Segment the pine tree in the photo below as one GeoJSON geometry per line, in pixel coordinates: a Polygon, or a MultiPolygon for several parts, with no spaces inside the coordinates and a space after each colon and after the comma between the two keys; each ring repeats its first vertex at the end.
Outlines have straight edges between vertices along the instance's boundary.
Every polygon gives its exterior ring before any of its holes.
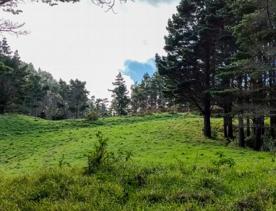
{"type": "Polygon", "coordinates": [[[119,73],[116,77],[115,82],[113,82],[113,86],[115,86],[116,87],[112,90],[108,90],[112,92],[112,98],[113,96],[112,104],[111,106],[114,111],[116,114],[117,115],[127,115],[128,113],[128,108],[130,101],[128,96],[128,91],[123,77],[121,73],[119,73]]]}
{"type": "Polygon", "coordinates": [[[17,50],[12,56],[12,53],[6,39],[3,39],[0,46],[0,55],[1,69],[0,76],[1,102],[0,101],[1,107],[0,112],[2,113],[6,111],[20,111],[20,108],[24,100],[26,86],[27,66],[21,62],[19,55],[17,50]]]}
{"type": "Polygon", "coordinates": [[[225,34],[225,17],[220,12],[226,6],[223,0],[182,0],[177,8],[177,13],[169,20],[167,29],[169,33],[165,38],[165,50],[168,55],[161,57],[156,55],[156,61],[160,75],[164,76],[168,79],[167,88],[170,92],[173,98],[176,98],[180,102],[190,102],[204,115],[204,135],[211,138],[211,92],[216,82],[216,74],[220,56],[217,47],[221,37],[225,34]]]}
{"type": "Polygon", "coordinates": [[[237,19],[236,24],[232,26],[234,36],[237,40],[238,50],[236,54],[233,58],[233,62],[229,66],[233,71],[231,79],[236,86],[236,103],[235,107],[239,114],[239,120],[240,130],[239,140],[240,146],[245,146],[245,127],[247,132],[246,135],[254,140],[254,148],[259,151],[263,144],[263,137],[266,131],[264,120],[266,116],[270,116],[270,132],[273,138],[276,124],[275,93],[275,69],[274,65],[276,60],[275,47],[276,42],[275,38],[276,32],[275,33],[276,24],[275,20],[276,14],[275,15],[276,2],[272,0],[258,1],[260,0],[247,0],[245,1],[238,1],[232,2],[232,8],[237,19]],[[249,122],[253,123],[252,127],[249,122]],[[246,121],[246,126],[243,122],[246,121]]]}
{"type": "Polygon", "coordinates": [[[4,56],[10,57],[12,54],[12,52],[6,38],[3,38],[0,44],[1,48],[0,46],[0,53],[3,57],[4,56]]]}
{"type": "Polygon", "coordinates": [[[85,87],[86,83],[84,82],[82,82],[77,79],[75,80],[70,80],[70,82],[69,87],[70,87],[68,95],[69,95],[68,104],[69,104],[69,108],[74,115],[75,118],[80,118],[84,113],[88,105],[88,92],[85,87]]]}

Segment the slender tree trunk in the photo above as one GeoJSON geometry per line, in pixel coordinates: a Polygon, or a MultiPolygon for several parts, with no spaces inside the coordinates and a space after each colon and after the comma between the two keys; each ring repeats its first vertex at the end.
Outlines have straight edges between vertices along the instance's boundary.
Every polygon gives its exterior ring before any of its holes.
{"type": "Polygon", "coordinates": [[[226,139],[229,138],[229,114],[227,102],[227,97],[225,97],[224,100],[226,103],[225,102],[223,106],[224,108],[224,115],[223,119],[224,123],[223,126],[224,124],[224,136],[226,139]]]}
{"type": "Polygon", "coordinates": [[[256,151],[260,151],[262,146],[262,136],[264,128],[263,126],[264,124],[264,117],[258,117],[256,118],[255,131],[255,144],[254,148],[256,151]]]}
{"type": "MultiPolygon", "coordinates": [[[[270,72],[269,78],[270,90],[270,134],[273,139],[275,139],[276,137],[276,103],[275,94],[276,94],[274,90],[273,90],[275,87],[275,79],[276,75],[275,70],[274,72],[270,72]]],[[[276,58],[273,58],[272,61],[272,63],[274,59],[274,62],[276,58]]],[[[275,65],[272,66],[275,68],[275,65]]]]}
{"type": "Polygon", "coordinates": [[[246,134],[248,138],[251,134],[250,125],[250,120],[248,116],[246,120],[246,127],[247,125],[246,133],[248,134],[246,134]]]}
{"type": "Polygon", "coordinates": [[[206,51],[207,53],[205,61],[206,68],[205,71],[205,76],[206,92],[204,98],[204,135],[209,138],[213,137],[212,136],[211,129],[211,97],[209,92],[210,90],[210,83],[211,85],[210,76],[211,71],[210,56],[210,48],[208,47],[207,46],[206,51]]]}
{"type": "Polygon", "coordinates": [[[244,127],[244,123],[242,114],[240,114],[238,119],[239,121],[239,146],[241,147],[245,147],[245,142],[244,127]]]}
{"type": "Polygon", "coordinates": [[[226,138],[230,138],[231,140],[234,136],[233,135],[233,125],[232,121],[233,121],[231,114],[232,110],[231,105],[228,104],[224,106],[224,137],[226,138]]]}
{"type": "Polygon", "coordinates": [[[224,137],[227,138],[228,138],[228,119],[227,114],[225,114],[223,119],[224,121],[224,137]]]}
{"type": "Polygon", "coordinates": [[[272,138],[275,139],[276,137],[276,112],[271,111],[273,112],[271,112],[270,121],[270,133],[272,138]]]}
{"type": "Polygon", "coordinates": [[[212,137],[211,132],[211,112],[210,99],[209,94],[206,94],[204,105],[204,135],[209,138],[211,138],[212,137]]]}
{"type": "Polygon", "coordinates": [[[5,110],[5,106],[4,105],[0,105],[0,114],[4,114],[5,110]]]}
{"type": "Polygon", "coordinates": [[[233,131],[233,119],[231,115],[229,116],[228,125],[228,136],[231,140],[232,139],[234,138],[233,131]]]}

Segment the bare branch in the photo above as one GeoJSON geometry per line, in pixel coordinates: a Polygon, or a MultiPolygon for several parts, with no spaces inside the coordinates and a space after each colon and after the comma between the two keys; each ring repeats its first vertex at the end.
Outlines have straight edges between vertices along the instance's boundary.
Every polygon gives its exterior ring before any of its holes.
{"type": "MultiPolygon", "coordinates": [[[[12,21],[8,20],[0,19],[0,34],[7,33],[11,33],[17,35],[27,34],[26,30],[25,32],[20,30],[24,25],[25,24],[13,23],[12,21]]],[[[17,15],[24,11],[18,9],[18,5],[19,3],[25,1],[23,0],[0,0],[0,8],[2,11],[11,13],[15,15],[17,15]]],[[[113,8],[117,2],[124,3],[128,1],[134,1],[132,0],[91,0],[95,5],[108,9],[105,11],[109,11],[111,10],[114,12],[113,8]]],[[[64,3],[75,3],[81,1],[79,0],[31,0],[29,1],[36,2],[40,2],[45,3],[51,6],[56,6],[59,2],[64,3]]]]}
{"type": "Polygon", "coordinates": [[[15,23],[9,20],[0,19],[0,34],[5,33],[9,33],[14,34],[18,36],[19,35],[24,35],[28,34],[28,32],[23,30],[19,30],[26,24],[22,23],[15,23]]]}
{"type": "MultiPolygon", "coordinates": [[[[91,0],[95,5],[105,8],[107,8],[106,12],[107,11],[108,11],[112,10],[113,12],[114,7],[116,3],[116,2],[125,3],[130,0],[92,0],[91,0]]],[[[135,1],[133,0],[131,0],[131,1],[135,1]]]]}

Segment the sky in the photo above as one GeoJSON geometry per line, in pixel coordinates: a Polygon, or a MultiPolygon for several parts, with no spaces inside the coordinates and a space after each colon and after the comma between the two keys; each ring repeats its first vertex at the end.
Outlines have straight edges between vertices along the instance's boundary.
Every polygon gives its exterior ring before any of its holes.
{"type": "Polygon", "coordinates": [[[124,4],[118,4],[115,9],[116,14],[94,5],[88,0],[83,0],[79,3],[75,4],[62,4],[52,7],[38,3],[25,3],[20,6],[24,12],[20,15],[9,17],[16,21],[25,23],[24,29],[30,34],[22,36],[6,35],[13,50],[18,49],[22,60],[51,73],[57,81],[61,78],[67,81],[78,78],[80,80],[87,82],[87,88],[90,92],[90,94],[100,98],[110,98],[110,92],[107,90],[112,88],[112,83],[119,72],[123,73],[128,87],[137,81],[141,80],[142,76],[147,72],[151,74],[156,71],[153,59],[156,53],[163,54],[164,39],[168,19],[175,13],[177,4],[180,0],[138,0],[124,4]]]}

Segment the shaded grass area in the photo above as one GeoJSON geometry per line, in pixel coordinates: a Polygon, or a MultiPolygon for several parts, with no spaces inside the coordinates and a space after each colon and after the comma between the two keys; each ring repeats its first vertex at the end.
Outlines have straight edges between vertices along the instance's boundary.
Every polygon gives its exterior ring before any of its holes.
{"type": "Polygon", "coordinates": [[[217,137],[211,140],[205,138],[201,135],[202,121],[200,117],[184,114],[159,114],[143,117],[126,117],[108,118],[92,123],[83,120],[49,121],[18,115],[8,115],[0,116],[0,167],[2,180],[0,180],[0,210],[142,210],[276,210],[276,169],[275,158],[272,154],[237,148],[234,144],[227,145],[226,141],[222,138],[222,119],[213,119],[212,124],[217,132],[217,137]],[[132,161],[114,163],[103,167],[91,176],[84,175],[84,168],[87,164],[87,154],[93,149],[97,141],[96,135],[99,130],[109,139],[107,150],[118,154],[122,151],[132,153],[132,161]]]}

